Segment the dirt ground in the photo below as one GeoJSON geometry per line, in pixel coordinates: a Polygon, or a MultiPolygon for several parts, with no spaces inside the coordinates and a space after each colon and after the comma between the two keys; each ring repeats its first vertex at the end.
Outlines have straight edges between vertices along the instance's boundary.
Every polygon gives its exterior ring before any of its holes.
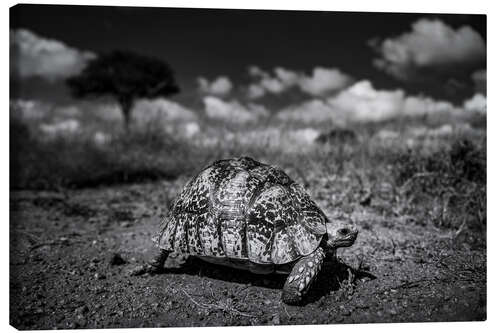
{"type": "Polygon", "coordinates": [[[172,181],[68,191],[64,193],[48,192],[12,191],[10,197],[11,216],[10,221],[10,322],[17,329],[145,327],[351,323],[486,320],[486,245],[474,246],[458,240],[454,231],[448,232],[394,218],[386,219],[368,206],[360,206],[351,214],[361,230],[354,247],[339,251],[340,263],[325,265],[302,306],[286,306],[279,300],[285,276],[261,276],[204,263],[195,259],[169,258],[166,271],[159,275],[135,277],[129,275],[129,271],[149,258],[154,249],[150,239],[169,204],[186,179],[172,181]]]}

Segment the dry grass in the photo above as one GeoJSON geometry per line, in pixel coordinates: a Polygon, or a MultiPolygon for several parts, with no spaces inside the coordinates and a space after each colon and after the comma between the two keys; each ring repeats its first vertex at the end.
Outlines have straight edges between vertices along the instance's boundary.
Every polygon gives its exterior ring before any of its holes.
{"type": "MultiPolygon", "coordinates": [[[[453,132],[441,131],[443,124],[434,119],[417,119],[350,126],[352,132],[356,134],[356,140],[327,140],[319,143],[311,139],[314,131],[295,125],[261,124],[248,129],[206,123],[200,134],[190,139],[174,138],[157,128],[136,129],[128,135],[115,131],[105,143],[96,142],[92,134],[83,132],[74,136],[64,136],[42,141],[36,131],[16,119],[11,119],[11,189],[56,189],[85,187],[186,177],[190,177],[213,160],[244,155],[250,156],[263,162],[279,165],[293,178],[304,184],[314,198],[322,203],[325,209],[341,212],[347,214],[359,207],[368,206],[378,211],[380,215],[434,227],[452,229],[467,237],[469,231],[478,231],[482,236],[486,223],[486,135],[483,120],[474,118],[462,131],[455,123],[453,132]],[[383,131],[391,131],[398,136],[392,140],[378,134],[383,131]],[[414,129],[431,128],[425,131],[414,129]]],[[[326,126],[313,129],[325,133],[330,129],[326,126]]]]}

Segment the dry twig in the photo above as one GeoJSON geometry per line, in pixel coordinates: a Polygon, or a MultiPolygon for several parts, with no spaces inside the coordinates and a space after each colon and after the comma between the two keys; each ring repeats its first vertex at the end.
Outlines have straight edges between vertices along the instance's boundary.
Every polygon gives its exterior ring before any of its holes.
{"type": "Polygon", "coordinates": [[[255,317],[257,316],[245,313],[244,313],[238,310],[231,306],[230,306],[229,302],[223,303],[224,302],[220,302],[217,304],[210,304],[198,302],[191,297],[185,290],[181,289],[181,290],[193,303],[199,307],[204,308],[220,310],[225,311],[223,312],[235,313],[242,316],[249,317],[255,317]]]}

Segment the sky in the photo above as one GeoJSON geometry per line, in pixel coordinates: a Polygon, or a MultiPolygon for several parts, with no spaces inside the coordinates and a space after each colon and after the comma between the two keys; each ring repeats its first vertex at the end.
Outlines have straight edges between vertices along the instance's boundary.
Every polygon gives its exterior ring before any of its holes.
{"type": "Polygon", "coordinates": [[[65,76],[78,73],[88,61],[100,53],[115,50],[129,50],[163,59],[172,66],[182,91],[172,99],[192,107],[205,105],[206,110],[224,100],[233,103],[258,103],[272,109],[315,100],[341,99],[355,83],[365,92],[402,91],[406,94],[450,102],[459,105],[470,99],[478,92],[486,96],[486,15],[455,15],[293,11],[223,10],[158,8],[39,5],[17,5],[11,9],[11,64],[11,96],[59,101],[66,101],[70,98],[63,84],[65,76]]]}

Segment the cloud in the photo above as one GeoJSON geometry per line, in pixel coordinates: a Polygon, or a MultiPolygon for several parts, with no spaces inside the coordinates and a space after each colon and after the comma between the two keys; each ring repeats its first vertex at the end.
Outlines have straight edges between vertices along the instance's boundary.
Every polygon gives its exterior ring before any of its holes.
{"type": "Polygon", "coordinates": [[[486,113],[487,105],[486,97],[480,93],[476,93],[473,97],[463,102],[463,107],[466,111],[473,112],[486,113]]]}
{"type": "Polygon", "coordinates": [[[230,93],[233,87],[233,85],[231,81],[228,77],[224,76],[219,76],[211,82],[204,77],[200,77],[197,79],[200,91],[204,93],[209,95],[224,96],[230,93]]]}
{"type": "Polygon", "coordinates": [[[255,77],[265,77],[269,76],[269,74],[257,66],[253,65],[248,67],[248,72],[250,76],[255,77]]]}
{"type": "Polygon", "coordinates": [[[285,86],[289,87],[294,85],[299,81],[301,76],[300,73],[294,72],[296,71],[289,70],[282,67],[276,67],[274,70],[276,76],[285,86]]]}
{"type": "Polygon", "coordinates": [[[352,83],[352,78],[348,75],[335,68],[315,67],[312,72],[311,77],[301,72],[291,70],[281,67],[276,67],[272,74],[263,70],[256,66],[250,66],[248,71],[251,77],[259,80],[250,84],[247,89],[247,96],[251,99],[261,98],[268,93],[275,94],[280,94],[288,90],[293,87],[296,87],[306,94],[313,96],[323,96],[329,93],[340,90],[352,83]]]}
{"type": "Polygon", "coordinates": [[[321,133],[319,130],[312,128],[302,128],[304,129],[300,129],[294,130],[290,132],[290,136],[299,142],[309,144],[313,144],[318,137],[319,137],[321,133]]]}
{"type": "Polygon", "coordinates": [[[449,112],[453,112],[457,113],[462,110],[451,103],[447,101],[434,100],[434,99],[428,97],[418,96],[409,96],[405,98],[404,103],[402,109],[402,116],[416,116],[420,115],[442,113],[449,112]]]}
{"type": "MultiPolygon", "coordinates": [[[[259,98],[263,96],[267,93],[279,94],[283,92],[290,87],[287,84],[287,82],[283,81],[278,77],[273,76],[269,73],[263,70],[257,66],[249,66],[248,71],[250,76],[258,79],[259,81],[255,83],[250,84],[248,91],[248,98],[259,98]]],[[[284,69],[280,69],[280,72],[282,74],[281,70],[288,71],[284,69]]],[[[286,72],[284,75],[287,76],[286,72]]]]}
{"type": "Polygon", "coordinates": [[[259,118],[269,116],[269,111],[263,106],[252,103],[246,106],[237,101],[231,101],[227,102],[212,96],[207,96],[203,99],[206,115],[210,118],[222,120],[235,123],[245,123],[257,121],[259,118]]]}
{"type": "Polygon", "coordinates": [[[10,101],[10,115],[18,119],[27,120],[39,120],[43,118],[48,115],[52,108],[52,105],[35,100],[19,99],[15,99],[10,101]]]}
{"type": "Polygon", "coordinates": [[[69,119],[49,124],[43,123],[39,125],[40,130],[48,137],[52,138],[74,134],[79,130],[81,126],[79,121],[75,119],[69,119]]]}
{"type": "Polygon", "coordinates": [[[439,20],[432,20],[423,18],[413,23],[411,32],[404,33],[397,37],[386,39],[382,41],[372,40],[369,43],[381,56],[374,60],[374,66],[399,79],[405,80],[413,78],[418,70],[422,68],[454,68],[455,66],[477,64],[486,60],[486,45],[480,34],[468,26],[462,26],[456,30],[439,20]]]}
{"type": "Polygon", "coordinates": [[[249,99],[257,99],[263,97],[266,93],[266,89],[260,85],[258,84],[250,84],[247,89],[247,95],[249,99]]]}
{"type": "Polygon", "coordinates": [[[326,93],[342,89],[352,83],[352,78],[348,75],[335,68],[331,68],[315,67],[311,77],[306,76],[302,76],[298,81],[299,86],[301,90],[314,96],[321,96],[326,94],[326,93]]]}
{"type": "Polygon", "coordinates": [[[319,99],[311,99],[300,104],[289,106],[281,110],[276,114],[276,118],[282,121],[287,121],[311,124],[318,124],[327,122],[336,123],[342,122],[341,115],[328,103],[319,99]]]}
{"type": "Polygon", "coordinates": [[[476,71],[472,73],[471,77],[474,83],[475,88],[476,92],[483,93],[481,94],[486,95],[487,77],[486,69],[482,69],[476,71]]]}
{"type": "Polygon", "coordinates": [[[70,47],[59,41],[41,37],[30,31],[25,29],[10,30],[11,74],[21,78],[37,77],[41,77],[50,81],[60,80],[79,73],[85,66],[87,62],[95,57],[94,53],[80,50],[70,47]]]}
{"type": "Polygon", "coordinates": [[[260,82],[261,87],[266,91],[275,94],[279,94],[285,91],[288,87],[281,81],[277,78],[269,77],[265,78],[263,78],[260,82]]]}
{"type": "Polygon", "coordinates": [[[362,80],[343,90],[338,94],[325,100],[315,98],[295,106],[291,106],[283,109],[277,113],[276,118],[285,121],[291,121],[305,123],[321,123],[328,122],[343,126],[348,122],[359,122],[382,121],[400,117],[408,117],[429,114],[459,113],[463,109],[454,105],[450,102],[438,100],[423,96],[407,96],[403,90],[376,90],[370,81],[362,80]]]}
{"type": "Polygon", "coordinates": [[[400,90],[388,91],[374,89],[370,81],[364,80],[355,84],[341,92],[336,96],[328,100],[329,104],[335,109],[344,114],[348,119],[356,121],[378,121],[388,119],[395,116],[400,113],[404,103],[404,91],[400,90]]]}
{"type": "Polygon", "coordinates": [[[146,126],[153,123],[165,126],[173,122],[188,122],[197,120],[197,115],[191,110],[175,102],[162,98],[158,98],[156,99],[142,99],[137,101],[134,106],[132,114],[133,123],[139,126],[146,126]]]}

